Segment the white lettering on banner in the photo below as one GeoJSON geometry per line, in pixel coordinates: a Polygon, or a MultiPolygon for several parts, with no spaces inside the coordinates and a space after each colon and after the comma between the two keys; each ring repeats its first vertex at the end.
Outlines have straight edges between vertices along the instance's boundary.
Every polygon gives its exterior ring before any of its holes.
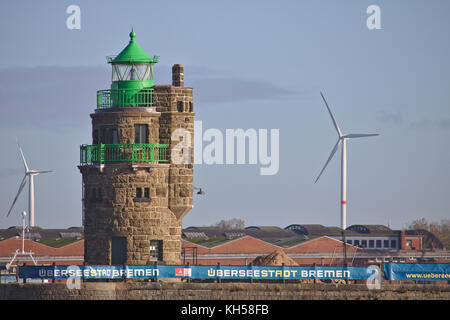
{"type": "Polygon", "coordinates": [[[325,270],[324,273],[324,277],[327,278],[333,278],[335,277],[335,273],[334,270],[325,270]]]}

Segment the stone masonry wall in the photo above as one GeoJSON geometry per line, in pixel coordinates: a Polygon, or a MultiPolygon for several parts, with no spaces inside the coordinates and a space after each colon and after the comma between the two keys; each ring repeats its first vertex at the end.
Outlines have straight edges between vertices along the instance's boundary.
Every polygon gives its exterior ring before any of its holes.
{"type": "Polygon", "coordinates": [[[68,289],[65,283],[47,284],[8,284],[0,286],[0,300],[8,299],[71,300],[95,300],[99,299],[116,300],[246,300],[356,300],[364,299],[369,300],[450,300],[450,286],[446,285],[407,284],[399,285],[383,285],[380,290],[368,290],[366,285],[344,284],[335,285],[325,284],[266,284],[256,283],[252,284],[246,283],[157,283],[139,282],[127,283],[123,282],[95,283],[85,282],[81,284],[81,289],[68,289]]]}
{"type": "Polygon", "coordinates": [[[139,265],[147,264],[149,260],[149,252],[150,240],[163,240],[163,259],[166,263],[173,264],[180,263],[181,255],[181,220],[177,219],[168,209],[168,195],[169,165],[159,164],[154,164],[133,166],[127,165],[104,166],[102,173],[97,167],[82,167],[83,181],[85,188],[85,198],[89,203],[85,210],[85,261],[90,264],[110,264],[111,254],[110,241],[113,236],[122,236],[127,237],[127,263],[139,265]],[[136,198],[136,188],[143,188],[150,187],[150,199],[136,198]],[[89,199],[90,189],[99,187],[103,188],[102,199],[89,199]]]}
{"type": "MultiPolygon", "coordinates": [[[[160,143],[168,144],[168,148],[172,151],[183,139],[190,139],[190,141],[183,141],[190,145],[189,163],[175,164],[170,153],[168,156],[171,162],[169,174],[169,209],[174,213],[177,218],[181,219],[192,209],[193,203],[192,193],[193,187],[194,138],[194,120],[193,105],[192,88],[188,87],[164,86],[155,86],[154,101],[157,106],[157,110],[161,111],[160,124],[159,131],[160,143]],[[180,137],[178,141],[172,141],[172,135],[178,129],[183,129],[189,133],[189,137],[180,137]],[[180,104],[182,106],[181,111],[177,109],[180,104]]],[[[180,153],[180,157],[184,156],[180,153]]]]}

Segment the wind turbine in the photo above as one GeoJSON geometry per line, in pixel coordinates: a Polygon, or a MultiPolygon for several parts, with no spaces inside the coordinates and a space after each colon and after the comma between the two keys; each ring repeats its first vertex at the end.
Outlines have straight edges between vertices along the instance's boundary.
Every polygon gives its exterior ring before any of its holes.
{"type": "Polygon", "coordinates": [[[324,96],[322,92],[320,92],[321,96],[324,101],[330,115],[335,128],[338,134],[338,140],[333,149],[329,157],[317,178],[315,181],[315,184],[317,182],[327,166],[330,161],[333,157],[337,150],[340,144],[342,145],[341,164],[341,226],[342,230],[346,230],[346,207],[347,203],[346,190],[346,180],[347,167],[346,144],[347,140],[354,138],[369,137],[373,136],[377,136],[380,134],[351,134],[343,135],[334,117],[324,96]]]}
{"type": "Polygon", "coordinates": [[[7,218],[9,216],[17,200],[27,181],[29,181],[29,201],[28,205],[29,219],[29,226],[34,228],[34,177],[42,173],[48,173],[53,171],[35,170],[30,170],[25,159],[23,152],[20,145],[18,141],[17,142],[20,151],[24,166],[25,172],[24,177],[20,185],[19,189],[7,214],[7,218]]]}

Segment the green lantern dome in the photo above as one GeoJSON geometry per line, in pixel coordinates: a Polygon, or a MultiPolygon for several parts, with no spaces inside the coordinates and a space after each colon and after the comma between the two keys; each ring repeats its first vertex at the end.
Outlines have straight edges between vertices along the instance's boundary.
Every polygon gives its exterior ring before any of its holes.
{"type": "Polygon", "coordinates": [[[127,46],[116,56],[108,56],[106,61],[112,65],[112,78],[111,89],[98,95],[98,105],[102,105],[105,100],[107,105],[118,106],[151,106],[154,82],[154,76],[153,65],[158,62],[158,56],[151,57],[135,42],[136,34],[132,28],[130,35],[130,40],[127,46]]]}
{"type": "Polygon", "coordinates": [[[136,35],[133,29],[130,34],[130,40],[128,45],[114,58],[110,58],[108,62],[115,64],[143,63],[156,63],[158,57],[155,56],[152,58],[138,45],[135,39],[136,35]]]}

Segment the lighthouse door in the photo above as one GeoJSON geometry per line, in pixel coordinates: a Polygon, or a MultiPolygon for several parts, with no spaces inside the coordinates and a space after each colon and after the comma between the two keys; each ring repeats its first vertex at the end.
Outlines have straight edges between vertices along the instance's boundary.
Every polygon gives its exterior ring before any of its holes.
{"type": "Polygon", "coordinates": [[[113,237],[111,243],[111,265],[122,265],[126,263],[127,253],[126,237],[113,237]]]}

